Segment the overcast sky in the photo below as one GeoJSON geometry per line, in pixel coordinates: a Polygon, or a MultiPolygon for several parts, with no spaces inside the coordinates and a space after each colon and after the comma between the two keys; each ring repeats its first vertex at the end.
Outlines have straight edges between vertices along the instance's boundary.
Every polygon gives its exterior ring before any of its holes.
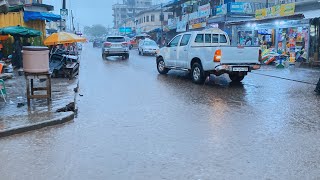
{"type": "MultiPolygon", "coordinates": [[[[112,5],[118,2],[121,4],[122,0],[72,0],[66,0],[67,2],[67,8],[72,10],[75,18],[75,26],[78,22],[79,23],[81,28],[87,25],[100,24],[111,27],[113,26],[112,5]]],[[[61,9],[62,5],[62,0],[44,0],[43,2],[46,4],[52,5],[56,8],[54,13],[59,14],[59,10],[61,9]]],[[[154,0],[154,2],[161,2],[161,0],[160,1],[158,0],[154,0]]],[[[170,0],[162,0],[163,2],[167,2],[170,0]]]]}

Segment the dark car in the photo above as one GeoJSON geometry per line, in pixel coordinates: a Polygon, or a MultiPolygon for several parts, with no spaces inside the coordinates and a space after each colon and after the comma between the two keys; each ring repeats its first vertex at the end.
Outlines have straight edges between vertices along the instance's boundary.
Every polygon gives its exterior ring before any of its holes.
{"type": "Polygon", "coordinates": [[[103,44],[103,41],[101,40],[94,40],[93,45],[94,48],[101,48],[103,44]]]}

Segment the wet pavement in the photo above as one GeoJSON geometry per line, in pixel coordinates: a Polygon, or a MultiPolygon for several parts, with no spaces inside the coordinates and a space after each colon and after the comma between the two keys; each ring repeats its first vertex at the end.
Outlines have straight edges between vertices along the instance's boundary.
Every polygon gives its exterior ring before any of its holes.
{"type": "MultiPolygon", "coordinates": [[[[0,103],[0,137],[2,137],[4,132],[10,131],[14,130],[15,131],[20,128],[24,128],[49,122],[50,121],[70,116],[70,113],[57,113],[56,111],[61,108],[65,107],[69,103],[75,102],[75,95],[74,88],[76,88],[78,80],[76,78],[71,80],[63,78],[52,78],[52,101],[48,106],[47,100],[42,99],[37,99],[31,100],[31,105],[29,108],[27,105],[26,92],[26,81],[24,76],[19,76],[17,72],[15,72],[13,79],[8,79],[5,83],[8,95],[6,99],[8,103],[5,103],[1,96],[0,103]],[[21,107],[17,105],[21,103],[21,107]]],[[[45,87],[45,82],[41,82],[37,78],[34,82],[36,87],[45,87]]],[[[45,94],[42,90],[41,92],[36,92],[36,94],[45,94]]],[[[31,130],[35,128],[30,128],[31,130]]]]}
{"type": "Polygon", "coordinates": [[[85,44],[82,56],[80,78],[80,95],[78,101],[79,114],[74,123],[58,126],[0,139],[0,179],[58,179],[115,179],[119,180],[140,179],[199,179],[203,180],[212,179],[320,179],[320,110],[320,97],[315,95],[313,81],[318,78],[302,77],[309,75],[320,76],[319,71],[298,70],[296,74],[267,68],[248,75],[241,84],[232,84],[227,76],[211,77],[209,82],[204,85],[194,85],[186,72],[171,71],[165,76],[157,74],[154,57],[140,57],[136,50],[131,51],[130,59],[110,58],[107,62],[101,59],[100,49],[94,49],[85,44]],[[278,75],[289,77],[306,83],[272,77],[273,72],[278,75]]]}

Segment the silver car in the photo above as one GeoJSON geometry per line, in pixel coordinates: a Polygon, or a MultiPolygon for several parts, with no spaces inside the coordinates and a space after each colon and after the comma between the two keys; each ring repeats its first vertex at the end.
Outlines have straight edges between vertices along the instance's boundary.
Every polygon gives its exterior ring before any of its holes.
{"type": "Polygon", "coordinates": [[[105,59],[109,56],[120,56],[124,59],[128,59],[129,57],[129,46],[127,41],[126,43],[126,40],[124,36],[109,36],[104,43],[102,49],[102,58],[105,59]]]}
{"type": "Polygon", "coordinates": [[[143,56],[147,54],[150,55],[156,55],[157,51],[159,51],[159,47],[156,43],[156,42],[150,39],[143,39],[145,40],[141,40],[138,47],[139,55],[142,55],[143,56]]]}

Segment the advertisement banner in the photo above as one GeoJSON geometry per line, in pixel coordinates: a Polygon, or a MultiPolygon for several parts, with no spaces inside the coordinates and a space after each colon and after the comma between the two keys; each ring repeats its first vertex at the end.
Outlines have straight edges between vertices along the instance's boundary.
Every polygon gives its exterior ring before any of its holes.
{"type": "Polygon", "coordinates": [[[207,23],[207,18],[205,17],[201,17],[203,18],[200,18],[189,21],[189,29],[197,29],[201,28],[206,27],[207,23]]]}
{"type": "Polygon", "coordinates": [[[278,5],[275,5],[277,6],[273,6],[272,9],[272,15],[273,17],[280,16],[280,7],[282,6],[278,5]]]}
{"type": "Polygon", "coordinates": [[[216,9],[216,15],[223,15],[227,14],[227,4],[222,4],[224,5],[217,6],[216,9]]]}
{"type": "Polygon", "coordinates": [[[233,13],[247,14],[251,14],[254,13],[253,9],[250,3],[240,2],[234,2],[230,3],[230,12],[233,13]]]}
{"type": "Polygon", "coordinates": [[[177,27],[177,22],[178,18],[171,18],[173,19],[168,19],[168,25],[169,29],[176,29],[177,27]]]}
{"type": "Polygon", "coordinates": [[[292,3],[288,4],[282,4],[280,8],[280,16],[286,16],[293,15],[295,11],[295,3],[292,3]]]}
{"type": "Polygon", "coordinates": [[[199,17],[209,17],[210,15],[211,8],[210,7],[210,3],[207,4],[202,6],[200,6],[198,7],[199,17]]]}
{"type": "Polygon", "coordinates": [[[267,11],[266,9],[260,9],[256,10],[256,11],[255,15],[256,19],[261,19],[265,17],[266,17],[267,11]]]}
{"type": "Polygon", "coordinates": [[[179,21],[177,24],[177,28],[176,32],[186,32],[187,30],[187,21],[179,21]]]}

